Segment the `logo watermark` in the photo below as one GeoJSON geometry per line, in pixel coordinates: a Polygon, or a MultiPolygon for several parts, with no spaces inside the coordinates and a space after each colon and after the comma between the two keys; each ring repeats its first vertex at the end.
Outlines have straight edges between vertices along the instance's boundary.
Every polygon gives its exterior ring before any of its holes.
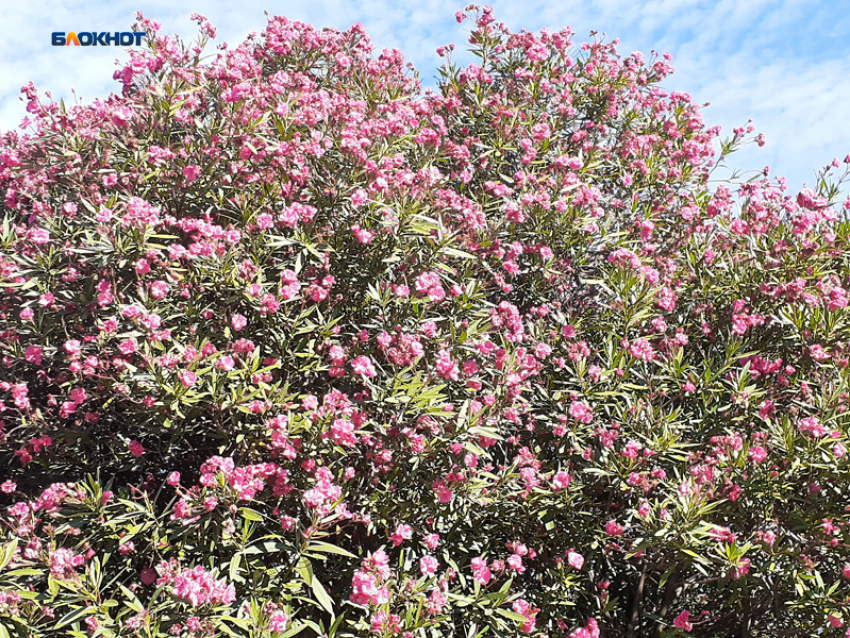
{"type": "Polygon", "coordinates": [[[59,46],[140,46],[142,40],[147,34],[143,32],[67,32],[52,32],[52,46],[59,46]]]}

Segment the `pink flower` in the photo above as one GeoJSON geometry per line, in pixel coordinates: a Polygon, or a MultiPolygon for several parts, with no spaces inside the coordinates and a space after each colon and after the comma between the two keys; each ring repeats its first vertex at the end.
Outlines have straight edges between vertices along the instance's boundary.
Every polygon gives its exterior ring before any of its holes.
{"type": "Polygon", "coordinates": [[[355,426],[350,420],[344,419],[336,419],[331,426],[331,437],[334,442],[345,447],[352,447],[357,444],[357,439],[355,433],[355,426]]]}
{"type": "Polygon", "coordinates": [[[564,471],[559,471],[553,476],[552,480],[553,488],[557,491],[567,489],[570,483],[570,477],[568,473],[564,471]]]}
{"type": "Polygon", "coordinates": [[[30,363],[39,366],[41,365],[43,351],[41,347],[33,345],[27,347],[25,354],[25,360],[30,363]]]}
{"type": "Polygon", "coordinates": [[[79,340],[68,340],[64,343],[63,347],[66,352],[71,359],[78,358],[81,352],[81,348],[82,344],[79,340]]]}
{"type": "Polygon", "coordinates": [[[32,229],[29,234],[31,241],[35,244],[43,245],[49,242],[50,238],[49,232],[47,230],[38,228],[39,229],[32,229]]]}
{"type": "Polygon", "coordinates": [[[231,319],[231,324],[235,331],[239,331],[246,327],[247,323],[247,318],[240,314],[234,314],[231,319]]]}
{"type": "Polygon", "coordinates": [[[425,576],[433,575],[436,571],[438,567],[438,562],[436,558],[427,554],[420,559],[420,573],[425,576]]]}
{"type": "Polygon", "coordinates": [[[638,338],[629,347],[629,351],[631,355],[640,360],[647,361],[653,360],[655,357],[655,352],[648,340],[644,338],[638,338]]]}
{"type": "Polygon", "coordinates": [[[808,188],[803,188],[799,193],[796,200],[799,206],[806,209],[813,210],[824,208],[828,203],[825,197],[818,196],[815,192],[808,188]]]}
{"type": "Polygon", "coordinates": [[[426,321],[421,324],[420,328],[422,335],[429,339],[434,338],[438,334],[439,330],[436,324],[432,321],[426,321]]]}
{"type": "Polygon", "coordinates": [[[621,248],[609,254],[607,262],[612,263],[616,262],[617,266],[624,269],[631,268],[636,269],[641,266],[640,258],[633,252],[625,248],[621,248]]]}
{"type": "Polygon", "coordinates": [[[492,573],[486,561],[483,557],[472,558],[471,565],[474,580],[483,586],[488,585],[492,578],[492,573]]]}
{"type": "Polygon", "coordinates": [[[180,481],[180,473],[176,471],[169,473],[166,481],[168,485],[175,486],[179,485],[180,481]]]}
{"type": "Polygon", "coordinates": [[[754,446],[749,448],[748,456],[753,462],[760,463],[764,461],[767,457],[767,452],[764,447],[758,446],[754,446]]]}
{"type": "Polygon", "coordinates": [[[812,359],[820,362],[829,359],[829,355],[825,351],[823,347],[819,344],[813,344],[809,349],[809,353],[812,359]]]}
{"type": "Polygon", "coordinates": [[[354,575],[352,579],[352,592],[349,599],[354,603],[360,605],[374,604],[379,597],[379,590],[377,584],[375,575],[359,569],[354,575]]]}
{"type": "Polygon", "coordinates": [[[415,283],[415,287],[417,292],[422,295],[428,294],[430,289],[440,286],[440,279],[438,274],[434,272],[425,272],[420,274],[415,283]]]}
{"type": "Polygon", "coordinates": [[[183,570],[174,580],[173,587],[175,596],[189,601],[192,606],[196,607],[206,604],[221,604],[226,605],[232,603],[236,597],[235,588],[232,584],[228,585],[224,579],[216,579],[200,565],[190,570],[183,570]]]}
{"type": "Polygon", "coordinates": [[[135,337],[130,337],[123,340],[119,345],[119,351],[125,356],[131,355],[136,351],[138,343],[135,337]]]}
{"type": "Polygon", "coordinates": [[[736,566],[732,568],[731,575],[733,579],[738,580],[749,573],[751,562],[748,558],[740,558],[736,566]]]}
{"type": "Polygon", "coordinates": [[[618,536],[622,534],[624,530],[624,528],[614,520],[611,520],[606,523],[605,527],[605,531],[607,535],[612,536],[618,536]]]}
{"type": "Polygon", "coordinates": [[[190,164],[183,169],[183,176],[188,182],[192,182],[196,180],[200,174],[200,168],[195,164],[190,164]]]}
{"type": "Polygon", "coordinates": [[[283,300],[288,300],[293,298],[299,294],[300,290],[300,283],[296,273],[289,269],[287,269],[281,272],[281,282],[280,295],[283,300]]]}
{"type": "MultiPolygon", "coordinates": [[[[586,627],[581,627],[577,629],[569,635],[569,638],[599,638],[600,634],[600,630],[597,621],[593,618],[589,618],[586,627]]],[[[567,628],[565,624],[563,628],[567,628]]]]}
{"type": "Polygon", "coordinates": [[[269,629],[274,632],[282,633],[285,632],[287,625],[290,619],[288,615],[282,611],[278,610],[272,613],[269,618],[269,629]]]}
{"type": "Polygon", "coordinates": [[[451,356],[447,350],[440,350],[438,354],[437,361],[435,367],[438,374],[441,378],[456,381],[459,379],[459,373],[460,371],[456,361],[451,356]]]}
{"type": "Polygon", "coordinates": [[[228,355],[224,355],[215,360],[215,365],[216,369],[224,371],[229,371],[234,369],[235,362],[232,356],[228,355]]]}
{"type": "Polygon", "coordinates": [[[818,438],[826,436],[828,432],[820,422],[818,416],[812,416],[800,420],[799,429],[802,432],[810,432],[813,437],[818,438]]]}
{"type": "Polygon", "coordinates": [[[398,547],[402,544],[404,540],[408,540],[412,538],[413,532],[412,528],[405,524],[399,524],[396,529],[390,537],[390,539],[394,546],[398,547]]]}
{"type": "Polygon", "coordinates": [[[512,607],[514,612],[523,616],[527,619],[525,622],[521,624],[521,630],[525,633],[529,633],[533,631],[536,621],[535,616],[539,611],[539,609],[534,608],[526,601],[520,598],[513,602],[512,607]]]}
{"type": "Polygon", "coordinates": [[[521,574],[525,572],[526,568],[523,564],[522,557],[517,554],[511,554],[506,560],[506,564],[510,570],[516,571],[521,574]]]}
{"type": "Polygon", "coordinates": [[[351,202],[354,207],[358,208],[366,202],[368,198],[368,193],[363,189],[361,188],[354,191],[354,192],[351,196],[351,202]]]}
{"type": "Polygon", "coordinates": [[[128,446],[131,453],[135,457],[141,457],[145,451],[143,446],[137,440],[133,440],[129,442],[128,446]]]}
{"type": "Polygon", "coordinates": [[[381,610],[373,615],[370,622],[370,628],[373,634],[390,635],[398,635],[401,631],[400,622],[401,618],[395,614],[389,614],[385,611],[381,610]]]}
{"type": "Polygon", "coordinates": [[[159,280],[152,283],[150,287],[150,293],[153,298],[157,300],[163,299],[169,294],[170,288],[166,281],[159,280]]]}
{"type": "Polygon", "coordinates": [[[569,408],[569,416],[581,423],[587,424],[591,423],[593,416],[592,410],[585,401],[574,401],[569,408]]]}
{"type": "Polygon", "coordinates": [[[432,551],[436,549],[440,542],[440,538],[438,534],[432,534],[427,535],[423,537],[423,541],[427,548],[432,551]]]}
{"type": "Polygon", "coordinates": [[[351,230],[357,240],[360,244],[367,245],[371,242],[374,237],[374,233],[367,230],[363,229],[358,225],[351,226],[351,230]]]}
{"type": "Polygon", "coordinates": [[[181,384],[187,388],[193,386],[197,379],[197,375],[193,372],[185,369],[178,372],[178,378],[181,384]]]}
{"type": "Polygon", "coordinates": [[[692,631],[693,625],[689,621],[690,612],[686,610],[680,613],[674,620],[674,626],[677,628],[687,632],[692,631]]]}
{"type": "Polygon", "coordinates": [[[376,376],[376,372],[373,364],[370,358],[364,355],[360,355],[351,362],[352,367],[355,373],[363,376],[367,378],[371,378],[376,376]]]}
{"type": "Polygon", "coordinates": [[[75,554],[69,549],[62,548],[56,550],[50,554],[50,572],[53,577],[60,580],[66,580],[74,577],[77,568],[85,563],[84,556],[75,554]]]}
{"type": "Polygon", "coordinates": [[[569,550],[567,553],[567,558],[569,565],[576,569],[581,569],[583,565],[585,560],[583,556],[573,550],[569,550]]]}
{"type": "Polygon", "coordinates": [[[126,106],[122,106],[114,109],[112,113],[112,122],[117,126],[122,127],[127,125],[133,117],[133,113],[132,109],[126,106]]]}
{"type": "Polygon", "coordinates": [[[443,481],[436,481],[433,487],[434,491],[437,493],[438,499],[440,503],[448,503],[452,500],[453,494],[452,490],[446,486],[443,481]]]}

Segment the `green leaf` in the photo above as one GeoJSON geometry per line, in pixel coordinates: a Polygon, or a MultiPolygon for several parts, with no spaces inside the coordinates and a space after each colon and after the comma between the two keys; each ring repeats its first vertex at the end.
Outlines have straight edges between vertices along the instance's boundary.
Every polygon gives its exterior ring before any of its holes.
{"type": "Polygon", "coordinates": [[[250,620],[237,618],[230,616],[222,616],[221,620],[231,623],[243,629],[249,630],[251,626],[250,620]]]}
{"type": "Polygon", "coordinates": [[[243,518],[250,521],[261,522],[264,520],[263,515],[255,510],[245,507],[239,508],[239,512],[243,518]]]}
{"type": "Polygon", "coordinates": [[[311,587],[316,597],[317,602],[335,619],[335,615],[333,609],[333,602],[331,598],[324,587],[315,576],[312,579],[311,587]]]}
{"type": "Polygon", "coordinates": [[[18,539],[14,539],[5,545],[2,554],[2,558],[0,558],[0,570],[4,569],[11,561],[13,559],[18,543],[18,539]]]}
{"type": "Polygon", "coordinates": [[[308,558],[302,556],[299,561],[298,568],[297,566],[296,571],[300,574],[302,578],[308,585],[312,586],[313,577],[313,573],[312,566],[308,558]]]}
{"type": "Polygon", "coordinates": [[[143,611],[144,607],[138,599],[133,592],[123,585],[119,584],[119,587],[126,597],[129,600],[124,603],[133,610],[137,612],[143,611]]]}
{"type": "Polygon", "coordinates": [[[56,597],[59,593],[59,586],[56,580],[52,576],[48,576],[48,591],[52,597],[56,597]]]}
{"type": "Polygon", "coordinates": [[[663,588],[669,578],[676,569],[678,565],[672,565],[664,572],[659,582],[658,589],[663,588]]]}
{"type": "Polygon", "coordinates": [[[510,610],[500,609],[496,609],[496,613],[506,618],[520,622],[526,622],[528,619],[520,614],[517,613],[510,610]]]}
{"type": "Polygon", "coordinates": [[[4,575],[8,577],[31,576],[36,576],[43,575],[43,571],[31,568],[22,568],[6,572],[4,575]]]}
{"type": "Polygon", "coordinates": [[[288,630],[284,633],[280,634],[279,638],[290,638],[296,635],[309,626],[306,624],[299,624],[295,625],[288,630]]]}
{"type": "Polygon", "coordinates": [[[229,576],[231,580],[238,581],[242,580],[239,576],[239,571],[242,555],[240,554],[235,554],[231,560],[229,567],[229,576]]]}
{"type": "Polygon", "coordinates": [[[54,627],[54,630],[77,621],[85,617],[93,614],[97,611],[96,607],[82,607],[71,612],[62,618],[54,627]]]}
{"type": "Polygon", "coordinates": [[[354,554],[344,549],[332,544],[319,541],[311,542],[306,549],[306,551],[332,553],[355,559],[357,558],[354,554]]]}
{"type": "Polygon", "coordinates": [[[345,616],[345,612],[343,612],[332,624],[328,631],[328,636],[333,637],[341,624],[345,616]]]}

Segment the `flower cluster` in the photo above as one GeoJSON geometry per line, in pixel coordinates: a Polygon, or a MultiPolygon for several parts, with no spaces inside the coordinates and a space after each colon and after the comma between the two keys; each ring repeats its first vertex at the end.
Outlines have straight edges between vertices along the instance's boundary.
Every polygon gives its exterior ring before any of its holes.
{"type": "Polygon", "coordinates": [[[228,605],[236,599],[235,586],[227,583],[224,579],[216,579],[200,565],[195,568],[181,571],[173,580],[172,587],[175,596],[189,601],[194,608],[204,605],[228,605]]]}

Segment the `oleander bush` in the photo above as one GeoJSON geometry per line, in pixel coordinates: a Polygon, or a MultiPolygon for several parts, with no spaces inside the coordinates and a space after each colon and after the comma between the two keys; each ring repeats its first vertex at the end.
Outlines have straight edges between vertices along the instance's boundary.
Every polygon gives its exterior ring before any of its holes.
{"type": "Polygon", "coordinates": [[[783,180],[712,181],[713,170],[742,143],[764,143],[748,126],[721,143],[688,95],[659,88],[672,70],[667,56],[618,55],[615,41],[573,45],[571,30],[512,33],[488,9],[469,6],[457,19],[470,24],[471,65],[454,63],[446,46],[437,90],[425,90],[398,50],[375,53],[362,27],[324,31],[279,17],[238,47],[203,53],[215,31],[200,15],[198,42],[185,44],[139,14],[148,41],[116,74],[123,94],[68,107],[24,86],[30,128],[0,137],[0,419],[0,636],[504,637],[841,636],[850,617],[850,458],[848,452],[850,232],[838,161],[819,172],[816,188],[787,195],[783,180]]]}

